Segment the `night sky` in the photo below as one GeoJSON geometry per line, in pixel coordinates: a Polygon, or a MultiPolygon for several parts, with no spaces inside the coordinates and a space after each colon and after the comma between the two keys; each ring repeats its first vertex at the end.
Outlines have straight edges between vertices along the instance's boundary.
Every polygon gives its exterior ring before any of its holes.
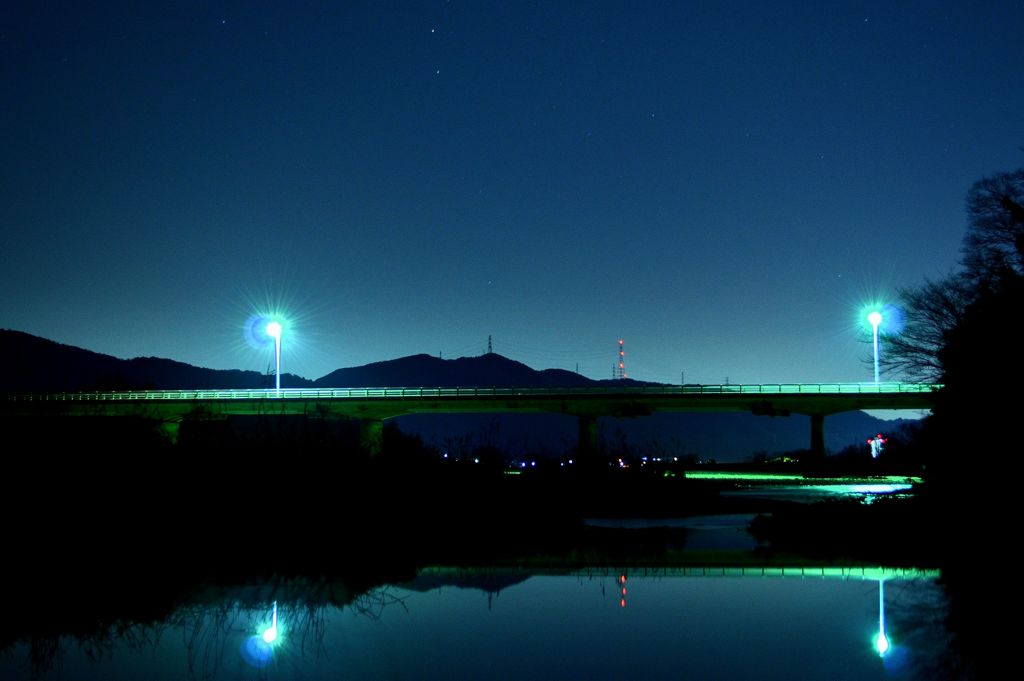
{"type": "Polygon", "coordinates": [[[1024,166],[1023,2],[520,2],[23,2],[5,3],[0,13],[0,325],[120,357],[162,356],[205,367],[267,370],[273,351],[245,340],[249,317],[277,310],[286,316],[282,369],[316,379],[332,370],[421,352],[448,357],[481,354],[493,334],[493,350],[537,368],[558,367],[608,379],[622,337],[629,377],[665,382],[750,383],[871,380],[869,330],[856,319],[862,305],[953,269],[965,226],[964,196],[975,179],[1024,166]]]}

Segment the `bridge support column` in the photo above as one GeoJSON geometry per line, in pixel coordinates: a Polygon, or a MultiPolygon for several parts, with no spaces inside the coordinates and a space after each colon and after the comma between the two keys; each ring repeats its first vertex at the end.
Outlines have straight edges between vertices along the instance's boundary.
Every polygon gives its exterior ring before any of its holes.
{"type": "Polygon", "coordinates": [[[173,445],[177,445],[181,423],[180,419],[169,419],[167,420],[161,420],[157,425],[158,430],[168,444],[173,445]]]}
{"type": "Polygon", "coordinates": [[[824,424],[825,414],[812,414],[810,417],[810,442],[809,449],[812,456],[817,457],[824,457],[826,452],[825,449],[825,431],[824,424]]]}
{"type": "Polygon", "coordinates": [[[596,417],[592,416],[578,416],[578,435],[577,456],[580,460],[585,462],[590,460],[597,456],[599,450],[598,433],[598,422],[596,417]]]}
{"type": "Polygon", "coordinates": [[[371,419],[360,420],[359,427],[359,440],[361,450],[373,458],[379,457],[383,447],[383,420],[371,419]]]}

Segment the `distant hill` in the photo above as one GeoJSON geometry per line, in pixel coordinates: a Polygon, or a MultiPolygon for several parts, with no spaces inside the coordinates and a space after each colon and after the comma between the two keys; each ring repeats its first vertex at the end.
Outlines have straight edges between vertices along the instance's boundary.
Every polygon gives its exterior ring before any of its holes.
{"type": "MultiPolygon", "coordinates": [[[[253,371],[206,369],[167,359],[149,357],[126,360],[59,343],[19,331],[0,330],[0,356],[10,359],[4,371],[0,373],[0,393],[59,392],[109,390],[247,388],[251,389],[271,387],[272,378],[253,371]]],[[[311,380],[284,373],[282,383],[294,387],[307,387],[313,385],[311,380]]]]}
{"type": "MultiPolygon", "coordinates": [[[[252,371],[207,369],[168,359],[151,357],[126,360],[59,343],[18,331],[0,329],[0,357],[15,358],[10,369],[0,373],[0,392],[57,392],[87,390],[195,389],[251,389],[272,387],[272,377],[252,371]]],[[[608,384],[612,381],[598,381],[561,369],[535,370],[519,362],[494,353],[446,360],[423,354],[336,370],[314,381],[287,373],[282,375],[282,387],[294,388],[401,387],[576,387],[608,384]]],[[[652,385],[627,379],[617,383],[623,385],[652,385]]]]}
{"type": "MultiPolygon", "coordinates": [[[[454,359],[443,359],[424,354],[368,364],[363,366],[336,370],[313,382],[318,387],[495,387],[580,387],[602,385],[610,382],[594,380],[573,372],[559,369],[535,370],[519,362],[494,353],[488,353],[479,356],[454,359]]],[[[651,385],[630,380],[617,382],[626,385],[651,385]]]]}
{"type": "MultiPolygon", "coordinates": [[[[272,387],[272,377],[253,371],[207,369],[159,357],[119,359],[13,330],[0,330],[0,356],[8,358],[7,367],[0,375],[0,394],[104,390],[258,388],[272,387]]],[[[600,431],[605,447],[715,458],[721,461],[741,460],[760,450],[769,453],[805,448],[810,440],[807,416],[772,418],[739,413],[706,414],[658,414],[640,419],[600,419],[600,431]]],[[[606,385],[657,385],[632,381],[595,380],[562,369],[535,370],[515,360],[494,353],[446,360],[423,354],[336,370],[314,381],[289,374],[282,375],[283,387],[580,387],[606,385]]],[[[524,454],[559,455],[576,444],[577,428],[575,418],[557,414],[454,414],[450,415],[409,415],[395,419],[402,430],[419,436],[440,449],[472,450],[477,447],[495,447],[524,454]]],[[[834,451],[879,432],[890,432],[896,425],[858,411],[829,416],[826,426],[827,447],[834,451]]]]}

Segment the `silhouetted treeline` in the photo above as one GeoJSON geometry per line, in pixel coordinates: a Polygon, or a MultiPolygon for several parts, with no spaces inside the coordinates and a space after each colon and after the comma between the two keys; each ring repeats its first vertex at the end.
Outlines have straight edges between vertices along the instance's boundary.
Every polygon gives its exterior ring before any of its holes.
{"type": "Polygon", "coordinates": [[[967,196],[968,225],[959,268],[945,279],[905,292],[909,334],[892,339],[896,367],[917,375],[932,375],[945,385],[914,443],[927,455],[926,501],[943,538],[944,578],[951,597],[951,624],[965,659],[977,663],[960,671],[964,677],[987,676],[996,670],[1002,655],[1012,649],[1005,639],[1003,623],[991,617],[990,605],[1006,597],[1001,592],[1008,586],[988,576],[992,565],[1005,561],[1017,530],[1017,452],[1020,440],[1020,390],[1024,376],[1020,322],[1024,308],[1024,169],[980,179],[967,196]]]}

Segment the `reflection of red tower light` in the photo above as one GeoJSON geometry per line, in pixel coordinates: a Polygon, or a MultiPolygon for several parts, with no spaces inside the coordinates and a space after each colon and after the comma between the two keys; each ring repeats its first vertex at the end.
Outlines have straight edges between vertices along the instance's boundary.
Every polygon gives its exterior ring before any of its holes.
{"type": "Polygon", "coordinates": [[[620,607],[625,608],[626,606],[626,596],[627,590],[625,585],[626,579],[626,575],[622,573],[617,580],[618,585],[619,584],[621,591],[620,607]]]}

